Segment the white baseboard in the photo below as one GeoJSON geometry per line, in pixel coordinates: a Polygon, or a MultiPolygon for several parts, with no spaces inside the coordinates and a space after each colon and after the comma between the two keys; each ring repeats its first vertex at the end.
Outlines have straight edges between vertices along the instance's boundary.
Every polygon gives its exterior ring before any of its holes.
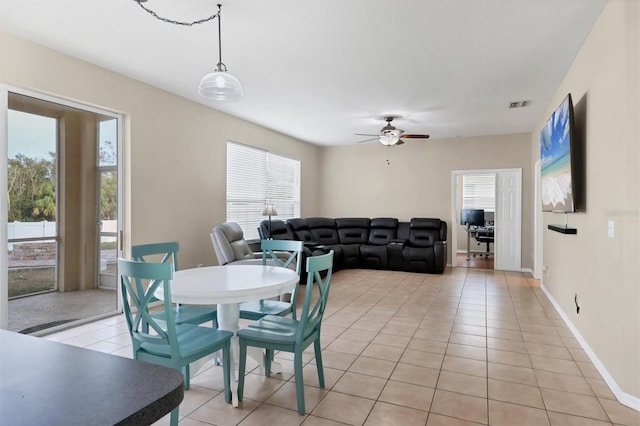
{"type": "Polygon", "coordinates": [[[541,288],[558,313],[569,328],[584,350],[619,402],[635,410],[640,411],[640,399],[623,391],[594,352],[563,310],[543,284],[541,283],[541,288]]]}

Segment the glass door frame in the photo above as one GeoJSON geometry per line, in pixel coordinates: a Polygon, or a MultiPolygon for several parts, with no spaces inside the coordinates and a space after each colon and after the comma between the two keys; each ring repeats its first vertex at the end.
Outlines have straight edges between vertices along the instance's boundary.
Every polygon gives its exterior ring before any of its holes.
{"type": "MultiPolygon", "coordinates": [[[[117,256],[121,257],[123,253],[122,231],[125,227],[124,214],[123,158],[124,116],[115,112],[68,100],[61,97],[52,96],[13,86],[0,83],[0,187],[7,188],[8,184],[8,172],[7,168],[8,160],[8,109],[9,92],[38,99],[106,116],[112,117],[117,120],[117,144],[116,148],[117,162],[117,182],[118,200],[117,213],[118,227],[117,256]]],[[[8,243],[8,236],[5,228],[5,232],[0,232],[0,243],[5,249],[0,250],[0,329],[6,329],[8,325],[8,250],[6,249],[8,243]]],[[[116,285],[116,310],[80,320],[75,324],[93,321],[101,317],[106,317],[122,311],[122,305],[120,287],[116,285]]],[[[0,226],[6,227],[8,216],[8,195],[6,190],[1,190],[0,195],[0,226]]],[[[98,161],[95,166],[98,170],[98,161]]]]}

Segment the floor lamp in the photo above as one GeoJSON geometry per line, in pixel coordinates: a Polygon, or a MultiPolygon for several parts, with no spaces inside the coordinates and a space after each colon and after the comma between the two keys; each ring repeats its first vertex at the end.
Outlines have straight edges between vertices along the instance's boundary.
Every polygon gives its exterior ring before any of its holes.
{"type": "Polygon", "coordinates": [[[268,216],[269,220],[268,233],[268,239],[272,239],[271,230],[271,217],[273,216],[277,216],[277,212],[275,208],[274,204],[265,204],[265,206],[262,213],[263,216],[268,216]]]}

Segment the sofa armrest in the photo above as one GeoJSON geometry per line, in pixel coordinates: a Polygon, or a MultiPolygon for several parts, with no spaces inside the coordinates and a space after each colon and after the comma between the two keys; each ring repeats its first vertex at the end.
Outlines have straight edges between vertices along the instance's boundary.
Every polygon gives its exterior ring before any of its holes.
{"type": "Polygon", "coordinates": [[[434,249],[436,273],[442,273],[445,269],[447,261],[447,241],[436,241],[433,247],[434,249]]]}
{"type": "Polygon", "coordinates": [[[227,263],[226,265],[232,266],[233,265],[262,265],[262,258],[260,255],[260,258],[250,259],[245,259],[237,260],[227,263]]]}

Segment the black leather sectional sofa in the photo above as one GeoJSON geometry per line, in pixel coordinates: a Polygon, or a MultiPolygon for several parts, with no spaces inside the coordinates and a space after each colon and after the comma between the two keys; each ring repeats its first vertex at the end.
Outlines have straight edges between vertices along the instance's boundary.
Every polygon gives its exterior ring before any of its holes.
{"type": "MultiPolygon", "coordinates": [[[[394,218],[337,218],[313,217],[271,221],[271,237],[275,239],[288,240],[302,240],[305,244],[305,257],[322,254],[334,249],[334,270],[349,268],[364,268],[397,270],[414,272],[441,273],[445,270],[447,257],[446,248],[447,224],[439,219],[427,218],[414,218],[407,222],[401,222],[394,218]]],[[[269,238],[269,220],[261,221],[259,229],[261,238],[269,238]]]]}

